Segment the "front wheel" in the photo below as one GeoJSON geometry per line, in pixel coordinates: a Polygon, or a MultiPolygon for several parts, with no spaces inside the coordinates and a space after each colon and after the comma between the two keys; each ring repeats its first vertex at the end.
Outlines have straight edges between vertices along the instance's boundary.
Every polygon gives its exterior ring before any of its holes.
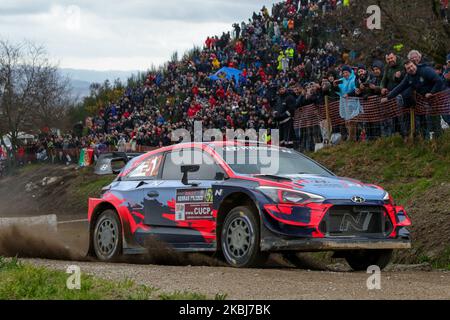
{"type": "Polygon", "coordinates": [[[393,250],[355,250],[357,251],[352,251],[345,254],[345,258],[347,262],[353,270],[358,271],[365,271],[370,266],[374,265],[378,266],[381,270],[385,268],[389,263],[392,256],[393,250]]]}
{"type": "Polygon", "coordinates": [[[96,222],[93,233],[93,245],[95,254],[100,261],[115,261],[121,256],[122,250],[122,233],[121,224],[117,215],[113,210],[105,210],[99,217],[96,222]]]}
{"type": "Polygon", "coordinates": [[[260,227],[259,218],[257,214],[247,207],[236,207],[229,212],[225,219],[221,233],[221,248],[226,261],[230,265],[234,267],[255,267],[261,265],[266,261],[268,254],[260,251],[260,227]]]}

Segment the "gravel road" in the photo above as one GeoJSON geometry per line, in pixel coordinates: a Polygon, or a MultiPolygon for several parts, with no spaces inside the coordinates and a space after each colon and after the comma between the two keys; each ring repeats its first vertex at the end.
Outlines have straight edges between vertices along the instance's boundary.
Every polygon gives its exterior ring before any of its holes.
{"type": "Polygon", "coordinates": [[[24,259],[25,262],[61,270],[65,270],[67,266],[75,264],[81,267],[82,272],[106,279],[119,280],[128,278],[133,280],[137,283],[159,288],[164,292],[172,292],[177,290],[203,293],[212,298],[216,293],[227,293],[227,299],[358,299],[450,299],[450,272],[438,271],[397,271],[381,272],[381,290],[368,290],[366,284],[368,274],[360,272],[342,272],[312,271],[287,268],[245,269],[237,269],[224,267],[140,265],[130,264],[113,264],[90,262],[59,261],[38,259],[24,259]]]}

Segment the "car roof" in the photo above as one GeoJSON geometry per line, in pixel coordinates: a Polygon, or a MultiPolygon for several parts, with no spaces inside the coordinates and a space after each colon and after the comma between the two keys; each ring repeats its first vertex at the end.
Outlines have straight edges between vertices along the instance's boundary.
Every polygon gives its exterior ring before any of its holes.
{"type": "Polygon", "coordinates": [[[264,143],[256,141],[239,140],[236,140],[232,141],[223,141],[201,142],[191,142],[181,143],[165,147],[170,149],[182,147],[200,147],[205,146],[213,147],[218,147],[241,146],[252,146],[269,147],[280,148],[280,147],[275,145],[271,145],[264,143]]]}
{"type": "Polygon", "coordinates": [[[235,146],[254,146],[272,148],[276,148],[281,150],[286,148],[274,145],[267,144],[256,141],[235,140],[233,141],[224,141],[202,142],[188,142],[180,143],[164,147],[159,148],[148,152],[144,154],[142,158],[146,158],[147,156],[161,153],[166,152],[170,152],[170,151],[182,148],[197,148],[205,150],[209,148],[213,150],[219,148],[235,146]]]}

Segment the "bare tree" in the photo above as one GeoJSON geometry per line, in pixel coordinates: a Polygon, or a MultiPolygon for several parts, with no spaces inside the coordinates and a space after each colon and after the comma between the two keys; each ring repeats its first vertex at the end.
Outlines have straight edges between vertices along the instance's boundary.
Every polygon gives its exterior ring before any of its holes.
{"type": "Polygon", "coordinates": [[[3,136],[8,133],[14,153],[19,145],[19,132],[33,132],[44,127],[48,127],[58,124],[65,114],[65,107],[70,101],[70,88],[68,80],[62,78],[58,72],[57,67],[51,64],[43,47],[27,42],[15,44],[0,39],[0,132],[1,142],[4,146],[3,136]]]}

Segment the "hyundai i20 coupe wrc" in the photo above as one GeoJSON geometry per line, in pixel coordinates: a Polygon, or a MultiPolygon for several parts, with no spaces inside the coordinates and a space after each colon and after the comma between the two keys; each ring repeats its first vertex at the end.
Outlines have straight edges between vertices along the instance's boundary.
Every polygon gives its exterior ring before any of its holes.
{"type": "Polygon", "coordinates": [[[324,167],[300,153],[290,149],[256,143],[235,141],[229,142],[191,143],[178,144],[152,151],[129,160],[112,159],[111,164],[119,175],[110,185],[104,188],[101,198],[89,198],[88,219],[90,223],[90,253],[103,261],[117,261],[122,255],[141,254],[148,252],[148,239],[157,239],[175,250],[183,252],[213,252],[223,257],[228,264],[234,267],[252,267],[261,265],[271,252],[281,253],[295,264],[295,257],[298,252],[333,251],[335,257],[345,258],[353,270],[364,270],[373,264],[383,268],[388,264],[394,249],[406,249],[411,247],[410,235],[407,229],[411,222],[403,207],[397,206],[391,196],[379,186],[363,183],[352,179],[338,177],[324,167]],[[180,154],[182,159],[192,159],[190,163],[180,162],[180,154]],[[266,170],[275,162],[274,171],[266,170]]]}

